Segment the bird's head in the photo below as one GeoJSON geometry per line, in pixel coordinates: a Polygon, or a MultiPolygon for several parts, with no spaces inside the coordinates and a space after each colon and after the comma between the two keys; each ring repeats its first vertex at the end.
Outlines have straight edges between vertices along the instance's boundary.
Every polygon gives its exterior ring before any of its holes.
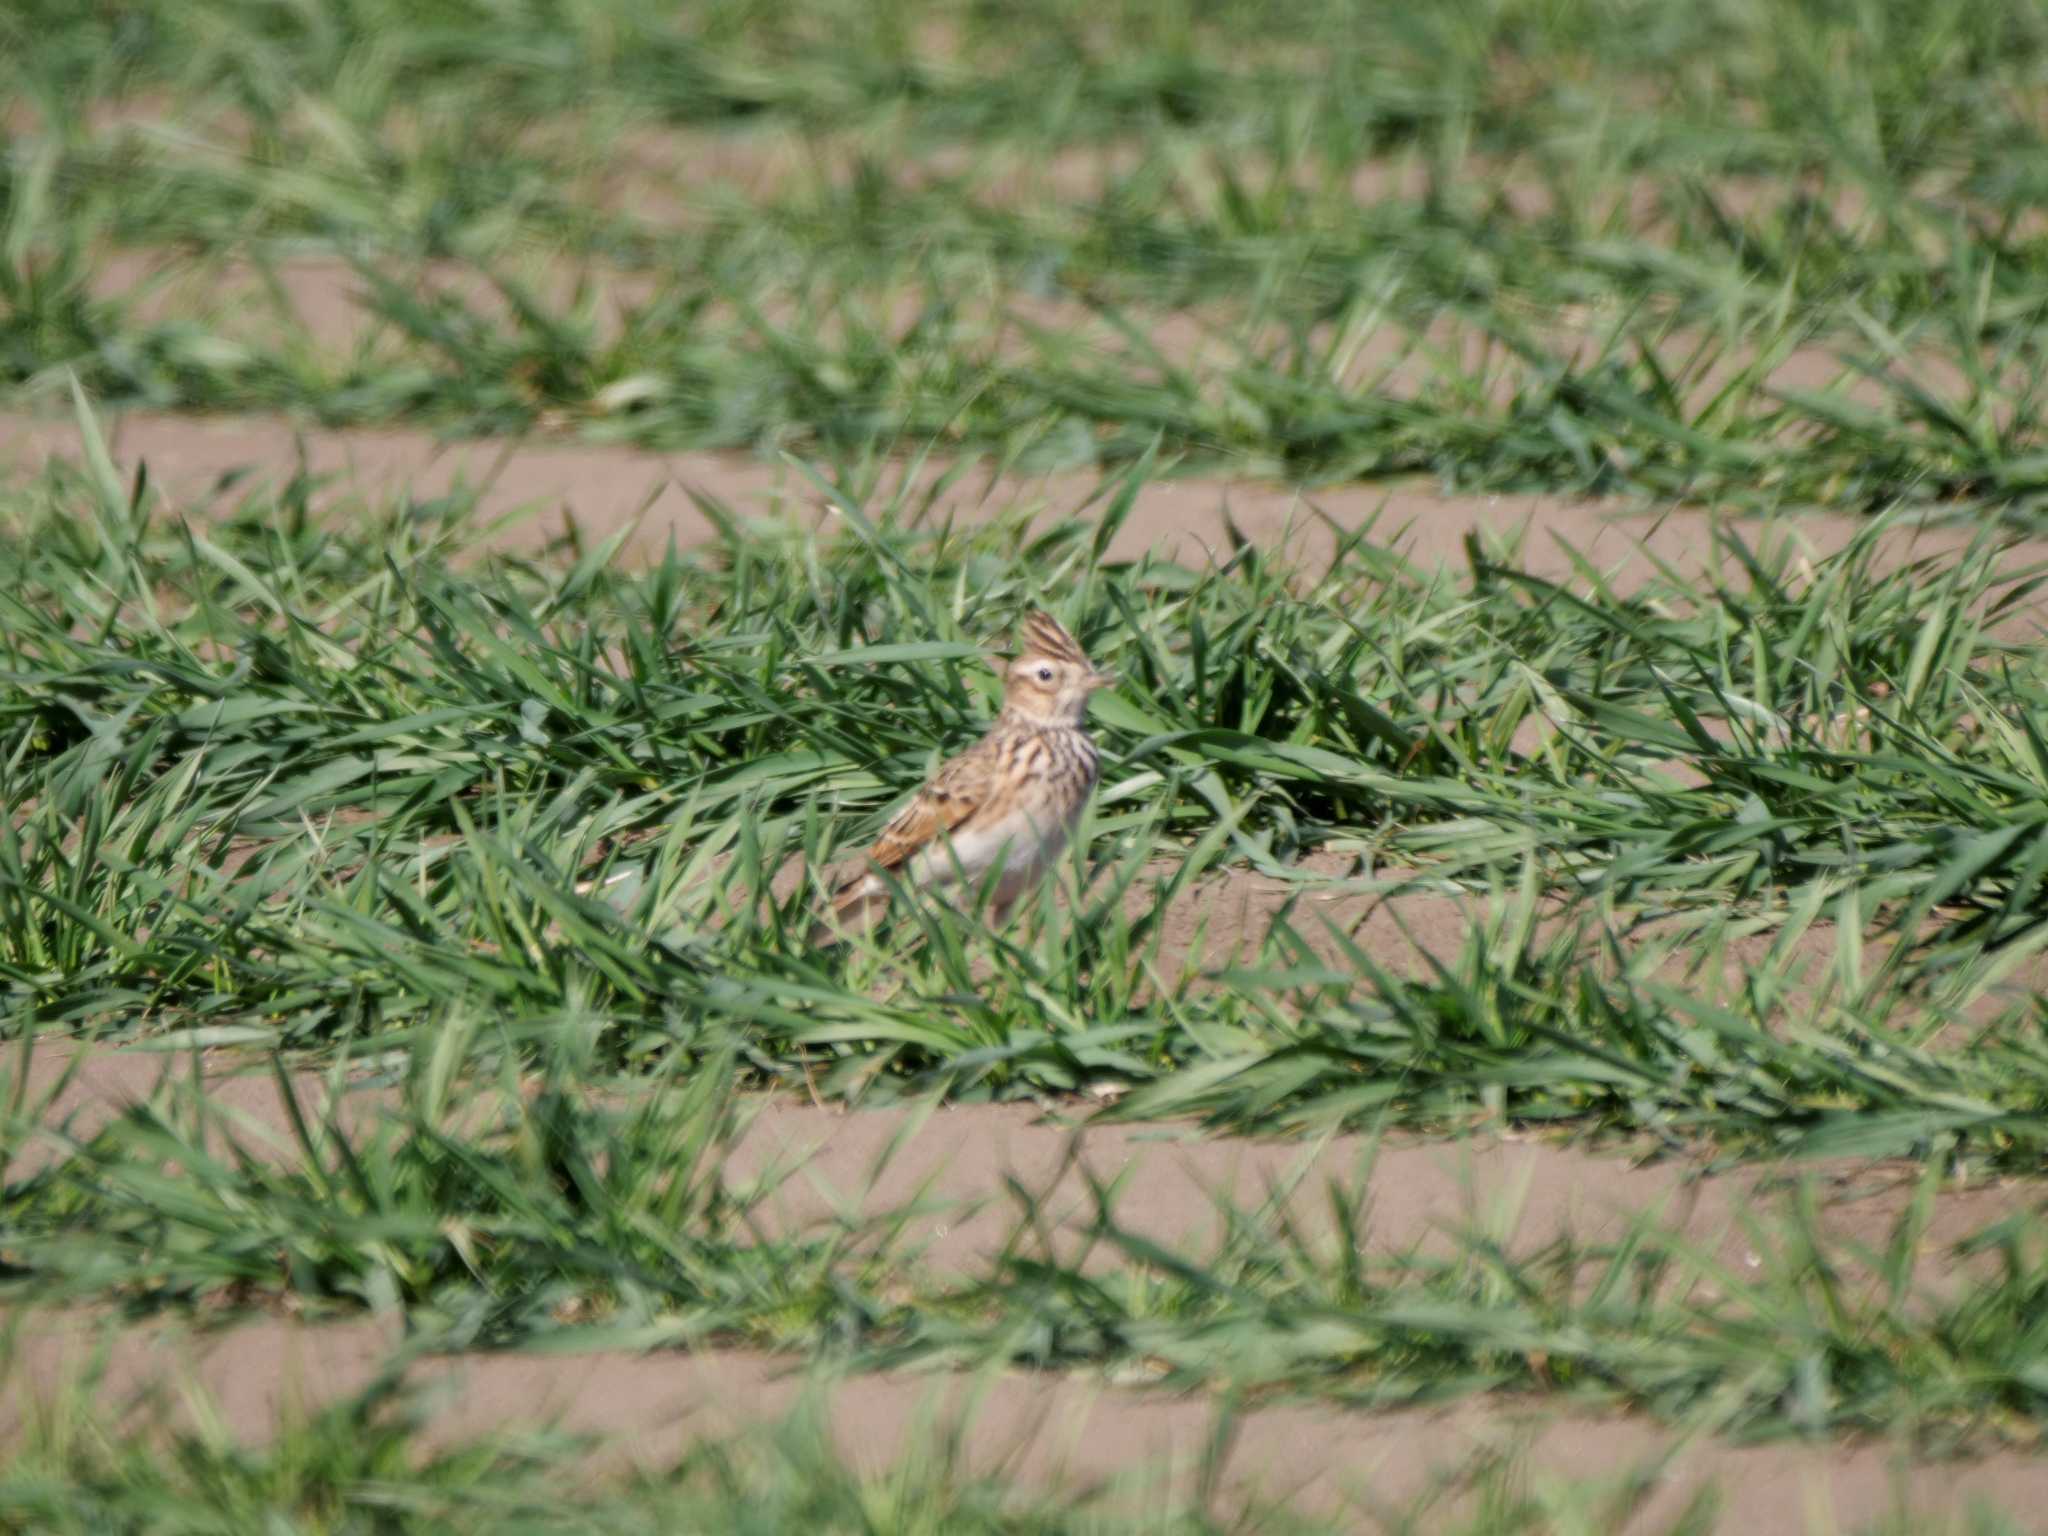
{"type": "Polygon", "coordinates": [[[1034,610],[1021,627],[1015,652],[998,660],[1005,679],[1005,713],[1040,724],[1080,725],[1085,719],[1089,697],[1095,690],[1115,684],[1115,677],[1094,667],[1067,631],[1047,613],[1034,610]]]}

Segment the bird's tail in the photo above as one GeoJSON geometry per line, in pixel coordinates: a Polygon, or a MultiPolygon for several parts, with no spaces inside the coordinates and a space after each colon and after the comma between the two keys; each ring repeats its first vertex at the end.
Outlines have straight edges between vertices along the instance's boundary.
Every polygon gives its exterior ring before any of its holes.
{"type": "Polygon", "coordinates": [[[832,897],[826,913],[811,929],[808,943],[815,948],[830,947],[849,935],[865,931],[885,911],[891,895],[885,883],[871,872],[857,876],[839,888],[832,897]]]}

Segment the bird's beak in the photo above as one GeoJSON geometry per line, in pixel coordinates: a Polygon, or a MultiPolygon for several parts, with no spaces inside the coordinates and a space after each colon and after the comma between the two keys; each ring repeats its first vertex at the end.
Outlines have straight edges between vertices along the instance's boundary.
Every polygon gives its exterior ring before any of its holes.
{"type": "Polygon", "coordinates": [[[1115,686],[1120,680],[1116,674],[1097,670],[1091,674],[1088,685],[1091,691],[1115,686]]]}

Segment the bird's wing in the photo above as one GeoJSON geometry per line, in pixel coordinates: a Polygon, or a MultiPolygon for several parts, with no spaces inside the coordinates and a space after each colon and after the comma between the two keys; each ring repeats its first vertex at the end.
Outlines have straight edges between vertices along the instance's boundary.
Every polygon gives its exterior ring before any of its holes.
{"type": "Polygon", "coordinates": [[[870,864],[894,870],[922,848],[948,834],[988,802],[995,780],[996,756],[979,746],[943,763],[916,795],[883,829],[864,860],[859,873],[864,873],[870,864]]]}

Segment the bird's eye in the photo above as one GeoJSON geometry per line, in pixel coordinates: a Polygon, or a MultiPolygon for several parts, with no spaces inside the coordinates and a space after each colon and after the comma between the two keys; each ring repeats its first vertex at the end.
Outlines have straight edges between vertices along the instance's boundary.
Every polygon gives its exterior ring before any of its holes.
{"type": "Polygon", "coordinates": [[[1048,665],[1041,665],[1037,670],[1037,679],[1043,683],[1050,683],[1054,677],[1054,670],[1048,665]]]}

